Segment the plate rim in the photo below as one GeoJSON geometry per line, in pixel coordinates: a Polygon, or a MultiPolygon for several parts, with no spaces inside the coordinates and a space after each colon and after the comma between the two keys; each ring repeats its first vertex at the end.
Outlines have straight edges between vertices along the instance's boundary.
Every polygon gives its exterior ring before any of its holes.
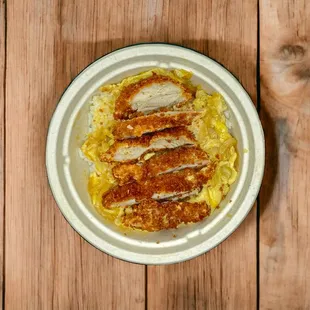
{"type": "MultiPolygon", "coordinates": [[[[207,252],[216,247],[230,236],[240,225],[253,207],[260,189],[264,173],[265,161],[265,141],[263,129],[255,106],[252,101],[250,96],[237,77],[224,66],[214,59],[194,49],[182,46],[183,45],[160,42],[143,42],[122,47],[112,51],[98,58],[89,64],[77,74],[75,78],[67,85],[59,99],[54,110],[48,126],[46,141],[46,160],[47,180],[55,201],[59,209],[66,220],[70,225],[83,239],[96,248],[101,251],[116,258],[129,262],[138,264],[157,265],[170,264],[182,262],[199,256],[207,252]],[[233,227],[231,227],[222,234],[221,238],[210,247],[196,252],[182,259],[170,260],[169,258],[161,261],[156,260],[154,264],[149,256],[162,256],[159,254],[151,255],[147,254],[135,253],[134,257],[131,260],[130,256],[120,255],[114,252],[98,246],[92,239],[87,236],[68,219],[67,215],[62,208],[53,187],[50,176],[50,164],[51,160],[49,154],[49,147],[51,143],[52,136],[51,129],[53,128],[57,114],[57,111],[63,98],[74,82],[80,78],[88,69],[108,56],[110,56],[114,53],[121,52],[127,49],[131,49],[141,46],[153,47],[155,48],[159,46],[168,47],[183,49],[197,54],[206,58],[217,65],[233,79],[241,88],[244,94],[247,98],[247,102],[251,104],[252,111],[255,111],[255,118],[256,125],[259,130],[259,137],[254,137],[255,141],[258,139],[260,143],[259,149],[261,154],[260,155],[261,167],[259,171],[255,171],[255,176],[254,187],[252,190],[251,202],[245,212],[239,216],[237,221],[235,221],[233,227]]],[[[120,249],[119,251],[130,253],[133,253],[125,249],[120,249]]],[[[223,229],[228,226],[230,222],[221,228],[223,229]]],[[[253,188],[253,178],[251,178],[251,184],[253,188]]],[[[113,245],[111,246],[117,248],[117,247],[113,245]]],[[[90,229],[86,227],[88,231],[90,229]]]]}

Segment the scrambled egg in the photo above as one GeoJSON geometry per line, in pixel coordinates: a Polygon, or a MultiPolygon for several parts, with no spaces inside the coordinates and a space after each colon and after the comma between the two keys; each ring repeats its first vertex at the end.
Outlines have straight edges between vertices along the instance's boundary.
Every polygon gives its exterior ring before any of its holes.
{"type": "Polygon", "coordinates": [[[197,202],[205,200],[213,209],[217,207],[223,198],[228,193],[231,184],[235,181],[237,176],[236,165],[237,152],[236,151],[236,145],[237,141],[232,137],[227,128],[224,112],[227,108],[222,96],[216,93],[211,95],[207,94],[204,90],[199,87],[195,87],[190,83],[191,73],[181,69],[170,71],[163,69],[157,68],[125,79],[121,83],[102,86],[97,94],[94,95],[90,103],[91,125],[91,130],[81,148],[85,157],[94,164],[94,171],[90,173],[88,184],[88,190],[93,204],[98,211],[105,217],[112,220],[117,224],[119,218],[124,210],[120,208],[107,209],[102,206],[102,194],[117,184],[116,183],[109,164],[100,162],[99,158],[99,154],[107,151],[114,142],[114,138],[112,132],[115,122],[113,117],[115,101],[123,88],[140,80],[151,76],[153,72],[167,76],[177,81],[185,84],[196,92],[196,97],[193,103],[196,110],[205,110],[204,116],[199,120],[192,124],[191,128],[194,133],[201,148],[208,154],[215,165],[215,172],[212,178],[208,183],[204,185],[202,191],[196,196],[190,199],[191,202],[197,202]]]}
{"type": "Polygon", "coordinates": [[[112,220],[120,213],[118,208],[110,210],[102,207],[102,194],[107,191],[116,184],[109,164],[100,161],[99,156],[102,153],[107,151],[114,142],[112,131],[114,123],[113,113],[114,111],[114,105],[115,97],[107,93],[102,93],[100,94],[94,95],[90,103],[91,105],[90,109],[91,113],[91,131],[88,135],[86,140],[82,146],[81,149],[85,157],[93,163],[94,167],[94,171],[90,173],[88,184],[88,190],[92,203],[98,211],[100,213],[107,218],[112,220]]]}
{"type": "Polygon", "coordinates": [[[204,117],[198,120],[198,122],[192,124],[192,129],[195,133],[200,146],[210,157],[210,159],[216,164],[215,172],[212,178],[208,183],[204,185],[202,191],[195,197],[190,200],[192,202],[197,202],[205,200],[211,206],[213,210],[217,207],[223,198],[229,191],[231,183],[234,183],[237,177],[236,164],[237,154],[236,147],[237,141],[229,132],[226,123],[226,119],[223,112],[228,109],[222,96],[217,93],[210,95],[198,87],[196,94],[196,98],[194,101],[194,106],[196,110],[205,109],[204,117]]]}

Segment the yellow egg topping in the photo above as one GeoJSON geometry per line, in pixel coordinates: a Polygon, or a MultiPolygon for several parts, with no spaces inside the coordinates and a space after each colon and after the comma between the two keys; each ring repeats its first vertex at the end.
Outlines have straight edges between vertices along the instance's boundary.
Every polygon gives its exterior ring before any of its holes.
{"type": "MultiPolygon", "coordinates": [[[[203,116],[193,123],[190,127],[196,138],[201,149],[207,153],[215,168],[212,178],[205,184],[200,192],[195,196],[191,197],[186,201],[193,202],[197,202],[206,201],[213,211],[220,203],[230,190],[230,186],[234,183],[237,177],[236,163],[237,155],[236,147],[237,141],[230,133],[226,123],[226,118],[224,112],[228,109],[222,96],[218,93],[208,94],[200,87],[195,87],[191,84],[190,79],[192,75],[190,72],[180,69],[171,71],[164,69],[156,68],[140,74],[126,78],[121,83],[102,86],[96,94],[92,98],[90,102],[91,129],[81,149],[85,157],[93,163],[93,171],[89,174],[88,190],[92,203],[95,207],[104,217],[113,221],[119,225],[119,217],[124,212],[124,208],[107,208],[102,205],[102,195],[118,183],[113,177],[111,164],[105,162],[101,162],[99,158],[101,154],[107,151],[114,143],[113,130],[115,123],[113,115],[115,107],[115,102],[122,89],[131,84],[151,76],[154,72],[161,75],[166,76],[180,83],[186,84],[195,94],[195,98],[191,105],[192,109],[199,111],[204,111],[203,116]]],[[[155,153],[150,153],[144,156],[144,161],[152,157],[155,153]]],[[[184,106],[184,110],[188,110],[188,106],[184,106]]]]}

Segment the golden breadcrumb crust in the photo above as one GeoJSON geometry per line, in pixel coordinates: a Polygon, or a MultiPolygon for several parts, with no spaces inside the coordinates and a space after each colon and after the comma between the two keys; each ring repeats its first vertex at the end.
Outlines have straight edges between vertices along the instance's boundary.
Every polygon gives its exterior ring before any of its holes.
{"type": "Polygon", "coordinates": [[[143,116],[138,117],[128,120],[120,121],[116,122],[113,132],[115,139],[118,140],[135,137],[139,137],[146,133],[148,133],[170,128],[190,125],[195,117],[201,113],[194,111],[184,111],[171,114],[171,112],[162,112],[154,114],[143,116]]]}
{"type": "Polygon", "coordinates": [[[151,178],[139,183],[130,183],[120,186],[115,187],[103,195],[102,203],[105,208],[110,208],[128,200],[135,199],[136,202],[140,202],[146,199],[151,199],[155,193],[157,195],[176,194],[172,196],[182,196],[182,194],[191,192],[202,187],[209,179],[211,175],[211,171],[199,172],[193,169],[185,169],[179,172],[156,176],[158,177],[151,178]]]}
{"type": "Polygon", "coordinates": [[[153,200],[145,200],[140,204],[129,208],[130,212],[126,212],[122,218],[122,222],[124,226],[145,230],[150,232],[157,231],[164,229],[169,229],[176,228],[183,223],[195,223],[200,221],[210,215],[211,209],[205,202],[194,203],[184,202],[173,202],[175,201],[161,203],[153,200]]]}
{"type": "Polygon", "coordinates": [[[114,176],[118,181],[120,186],[129,182],[145,180],[145,179],[150,178],[175,168],[179,167],[183,165],[194,165],[196,162],[199,167],[207,165],[209,163],[208,156],[205,152],[198,147],[181,147],[174,149],[157,153],[152,157],[148,160],[140,163],[132,164],[120,164],[113,167],[112,171],[114,176]],[[204,165],[200,164],[204,161],[204,165]]]}
{"type": "MultiPolygon", "coordinates": [[[[179,138],[184,137],[194,144],[196,143],[193,133],[189,131],[186,127],[174,127],[176,128],[171,128],[150,134],[137,138],[123,140],[119,140],[114,143],[106,153],[101,154],[100,159],[101,161],[105,161],[109,162],[114,161],[114,156],[117,152],[119,148],[124,148],[129,149],[132,147],[148,147],[152,145],[152,143],[159,139],[163,139],[165,138],[169,141],[173,141],[179,138]]],[[[154,150],[152,149],[148,149],[147,152],[154,150]]]]}
{"type": "MultiPolygon", "coordinates": [[[[131,84],[126,87],[122,90],[115,103],[115,107],[114,118],[117,119],[125,119],[129,118],[133,116],[137,116],[137,113],[132,108],[130,101],[142,88],[149,86],[154,83],[170,82],[176,85],[182,89],[183,96],[185,102],[193,98],[193,95],[190,89],[183,84],[167,76],[162,76],[154,73],[150,78],[143,79],[136,83],[131,84]]],[[[140,115],[144,115],[141,112],[140,115]]]]}

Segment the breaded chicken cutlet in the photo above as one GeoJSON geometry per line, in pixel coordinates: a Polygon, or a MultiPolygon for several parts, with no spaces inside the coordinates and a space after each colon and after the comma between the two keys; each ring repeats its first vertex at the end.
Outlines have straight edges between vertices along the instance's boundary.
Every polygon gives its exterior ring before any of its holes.
{"type": "Polygon", "coordinates": [[[163,108],[170,107],[174,105],[184,103],[193,99],[193,93],[187,86],[167,76],[164,76],[154,73],[151,77],[143,79],[138,82],[129,85],[122,90],[115,103],[114,119],[127,119],[139,115],[147,114],[163,108]]]}
{"type": "Polygon", "coordinates": [[[202,112],[192,111],[170,111],[166,112],[161,112],[144,116],[142,116],[126,120],[116,122],[113,132],[115,139],[119,140],[137,137],[141,137],[144,133],[145,134],[169,128],[184,126],[188,126],[193,122],[194,118],[202,115],[202,112]]]}
{"type": "Polygon", "coordinates": [[[159,200],[179,200],[198,193],[198,192],[202,187],[210,178],[210,171],[197,171],[193,169],[184,169],[184,170],[177,172],[158,176],[151,178],[139,183],[134,182],[113,188],[103,195],[102,203],[104,207],[108,208],[129,206],[140,203],[144,200],[150,199],[159,200]]]}
{"type": "Polygon", "coordinates": [[[198,147],[182,147],[157,153],[146,161],[133,164],[119,164],[112,169],[113,175],[118,181],[120,185],[130,182],[143,180],[154,177],[158,175],[179,171],[188,168],[201,168],[207,166],[210,162],[207,154],[198,147]]]}
{"type": "Polygon", "coordinates": [[[167,149],[173,149],[181,146],[190,145],[195,145],[196,143],[194,135],[185,127],[178,127],[174,128],[167,129],[137,138],[118,141],[116,141],[108,151],[100,156],[101,161],[113,162],[111,161],[119,162],[134,161],[147,152],[156,151],[167,149]]]}
{"type": "Polygon", "coordinates": [[[151,232],[167,229],[177,228],[180,224],[195,223],[200,221],[210,215],[211,209],[205,202],[196,202],[196,203],[172,201],[166,202],[160,202],[153,200],[144,200],[141,204],[133,206],[128,210],[122,218],[122,222],[124,226],[145,230],[151,232]]]}

